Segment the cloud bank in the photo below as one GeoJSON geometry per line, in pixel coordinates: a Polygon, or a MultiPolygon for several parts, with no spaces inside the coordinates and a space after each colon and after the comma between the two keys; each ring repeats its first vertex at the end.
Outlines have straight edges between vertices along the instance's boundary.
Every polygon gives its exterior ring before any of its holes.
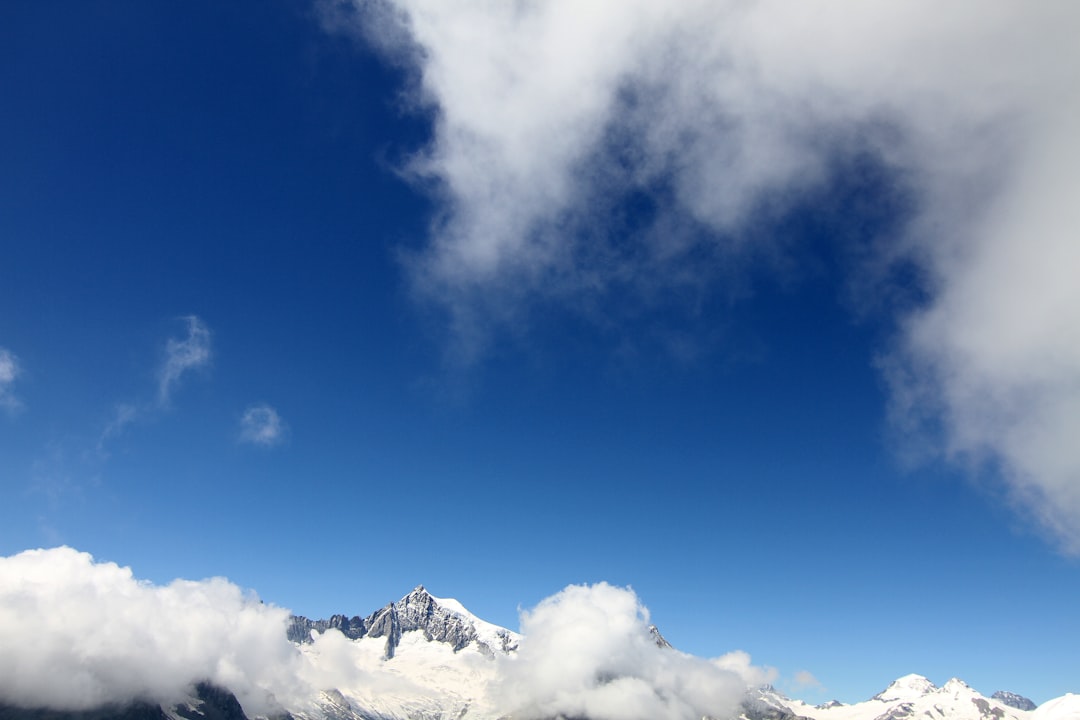
{"type": "Polygon", "coordinates": [[[248,715],[313,711],[317,691],[338,688],[379,705],[386,698],[432,699],[451,692],[456,700],[520,718],[587,717],[604,720],[725,716],[736,707],[746,687],[772,680],[772,672],[753,666],[744,652],[707,660],[657,646],[648,624],[648,612],[631,590],[603,584],[568,587],[522,615],[523,638],[517,656],[491,658],[467,653],[450,663],[436,655],[394,666],[371,654],[333,629],[319,636],[302,652],[286,639],[289,611],[267,604],[222,578],[157,585],[133,577],[132,569],[101,561],[66,546],[0,557],[0,703],[79,711],[137,699],[168,704],[181,701],[195,682],[206,680],[234,691],[248,715]]]}
{"type": "Polygon", "coordinates": [[[889,0],[873,3],[716,0],[492,3],[431,0],[327,0],[321,4],[330,27],[383,35],[381,50],[415,73],[415,99],[433,109],[434,137],[405,170],[442,200],[427,246],[410,264],[417,293],[446,310],[462,358],[476,357],[493,329],[517,324],[536,300],[589,308],[614,291],[648,300],[661,292],[709,285],[762,256],[784,255],[783,219],[792,211],[812,212],[815,199],[860,182],[845,170],[859,157],[881,173],[887,201],[897,206],[882,228],[869,229],[855,216],[835,234],[856,237],[863,262],[852,270],[852,287],[871,286],[877,296],[915,282],[921,302],[890,309],[898,337],[881,362],[892,391],[892,415],[906,428],[925,431],[950,458],[999,470],[1013,499],[1036,516],[1067,552],[1080,553],[1080,362],[1080,254],[1077,186],[1080,49],[1080,5],[1063,0],[1027,5],[967,0],[942,5],[925,0],[889,0]]]}
{"type": "Polygon", "coordinates": [[[136,699],[173,702],[181,700],[194,682],[208,680],[233,690],[249,713],[271,710],[270,694],[284,695],[295,688],[295,649],[285,638],[288,611],[266,604],[220,577],[196,582],[179,579],[161,587],[134,578],[131,569],[94,561],[91,555],[65,547],[46,550],[33,550],[0,559],[0,687],[0,700],[22,706],[77,710],[136,699]]]}
{"type": "Polygon", "coordinates": [[[284,422],[274,407],[264,404],[247,407],[241,419],[240,441],[264,447],[271,447],[280,443],[285,439],[286,427],[284,422]]]}
{"type": "Polygon", "coordinates": [[[172,393],[184,375],[190,371],[209,365],[211,353],[210,331],[198,316],[191,315],[184,318],[187,328],[187,336],[181,339],[169,338],[166,344],[164,361],[159,372],[158,400],[160,405],[168,406],[172,393]]]}
{"type": "Polygon", "coordinates": [[[15,355],[5,348],[0,347],[0,407],[12,412],[21,407],[21,403],[12,392],[12,387],[20,372],[19,364],[15,355]]]}
{"type": "Polygon", "coordinates": [[[502,707],[513,708],[511,716],[523,718],[581,717],[603,720],[636,720],[643,717],[679,719],[710,716],[732,716],[748,684],[761,684],[771,679],[767,671],[752,666],[744,653],[734,653],[709,661],[657,646],[648,624],[648,612],[632,591],[602,583],[590,586],[571,586],[540,603],[535,609],[522,614],[521,629],[524,635],[517,658],[506,663],[495,696],[502,707]]]}

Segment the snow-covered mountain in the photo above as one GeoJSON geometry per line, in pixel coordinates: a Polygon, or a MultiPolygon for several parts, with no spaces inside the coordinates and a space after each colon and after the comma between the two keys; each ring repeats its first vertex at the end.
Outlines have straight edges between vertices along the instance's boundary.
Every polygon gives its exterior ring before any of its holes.
{"type": "MultiPolygon", "coordinates": [[[[313,661],[318,639],[329,628],[339,629],[350,641],[355,666],[376,681],[323,693],[314,711],[293,713],[306,720],[359,720],[363,718],[424,720],[474,718],[488,720],[506,716],[489,691],[502,662],[513,662],[522,638],[513,632],[482,621],[454,600],[434,598],[421,585],[408,595],[363,619],[339,615],[323,621],[295,618],[288,634],[313,661]],[[370,691],[371,686],[385,687],[388,677],[400,680],[400,692],[370,691]]],[[[940,688],[923,676],[913,674],[899,678],[869,700],[849,706],[835,701],[817,706],[785,697],[770,686],[748,689],[740,709],[739,720],[1080,720],[1066,714],[1074,705],[1067,702],[1048,716],[1036,718],[1031,701],[1013,693],[999,692],[989,699],[955,677],[940,688]]],[[[648,630],[657,647],[677,653],[653,625],[648,630]]]]}
{"type": "MultiPolygon", "coordinates": [[[[1033,713],[1024,707],[1035,708],[1031,701],[1013,693],[999,692],[987,698],[957,678],[952,679],[939,688],[922,675],[910,674],[895,680],[881,692],[864,702],[848,705],[834,701],[826,704],[814,706],[782,696],[770,687],[750,691],[743,704],[743,720],[792,720],[797,717],[811,720],[1033,720],[1033,713]]],[[[1055,720],[1065,720],[1054,714],[1055,720]]]]}
{"type": "Polygon", "coordinates": [[[501,662],[509,660],[517,653],[521,635],[479,619],[453,598],[435,598],[421,585],[404,597],[363,618],[337,615],[323,621],[294,616],[288,630],[289,638],[296,643],[316,678],[335,674],[328,668],[349,666],[352,673],[335,687],[324,689],[310,706],[290,709],[297,720],[447,720],[467,717],[494,718],[500,715],[489,693],[501,662]],[[325,634],[331,628],[341,631],[344,637],[325,634]]]}
{"type": "Polygon", "coordinates": [[[433,641],[448,644],[456,652],[472,644],[481,653],[492,657],[497,652],[504,654],[516,650],[520,638],[517,634],[484,621],[473,615],[454,599],[432,597],[421,584],[400,600],[389,604],[365,618],[334,615],[328,620],[310,620],[301,616],[294,616],[287,632],[289,639],[298,643],[310,643],[313,639],[312,633],[321,634],[330,628],[335,629],[351,640],[385,638],[384,655],[386,659],[393,658],[404,633],[420,631],[428,642],[433,641]]]}
{"type": "MultiPolygon", "coordinates": [[[[668,701],[672,687],[698,692],[700,679],[717,677],[698,674],[684,687],[670,676],[698,672],[703,665],[716,670],[711,662],[680,653],[641,618],[625,645],[606,645],[599,655],[590,628],[575,624],[570,643],[558,646],[555,666],[575,666],[588,657],[586,678],[605,705],[569,704],[578,711],[548,710],[542,702],[523,705],[508,700],[507,690],[539,680],[528,673],[549,671],[548,656],[540,664],[528,656],[527,638],[479,619],[454,599],[434,597],[421,585],[402,598],[364,617],[340,614],[320,621],[294,616],[286,629],[294,648],[296,684],[277,695],[278,710],[268,714],[275,720],[554,720],[558,718],[644,720],[659,716],[700,720],[705,713],[689,711],[690,705],[664,704],[662,714],[643,710],[656,697],[668,701]],[[649,657],[661,673],[653,676],[639,672],[621,653],[649,657]],[[668,677],[667,687],[650,686],[648,677],[668,677]],[[622,708],[616,716],[590,708],[622,708]]],[[[864,702],[848,705],[834,701],[816,707],[784,696],[770,686],[751,687],[732,711],[742,685],[736,682],[729,709],[707,712],[708,720],[1080,720],[1080,696],[1068,694],[1035,708],[1029,699],[1002,691],[987,698],[955,677],[939,688],[922,675],[906,675],[864,702]]],[[[152,700],[75,712],[17,707],[0,703],[0,720],[248,720],[240,704],[230,691],[204,682],[193,685],[190,696],[182,702],[155,705],[152,700]]],[[[562,699],[574,695],[560,686],[553,695],[562,699]]],[[[695,707],[717,707],[711,699],[695,707]]],[[[603,616],[591,615],[589,622],[603,622],[603,616]]]]}

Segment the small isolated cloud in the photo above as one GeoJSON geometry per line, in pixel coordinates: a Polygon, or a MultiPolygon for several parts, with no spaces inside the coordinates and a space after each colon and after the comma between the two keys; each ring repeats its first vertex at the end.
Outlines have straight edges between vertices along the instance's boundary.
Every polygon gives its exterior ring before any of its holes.
{"type": "Polygon", "coordinates": [[[173,391],[185,374],[192,370],[207,366],[211,356],[211,337],[209,329],[197,316],[192,315],[184,318],[187,328],[187,336],[181,339],[171,338],[167,341],[165,360],[160,370],[158,400],[163,407],[168,405],[173,391]]]}
{"type": "Polygon", "coordinates": [[[593,586],[570,586],[522,615],[521,628],[524,635],[516,661],[507,663],[495,695],[512,716],[522,718],[587,717],[599,720],[677,719],[708,716],[723,717],[732,716],[747,686],[768,680],[768,672],[752,666],[746,653],[734,653],[712,660],[687,655],[670,648],[658,647],[649,628],[649,614],[632,590],[601,583],[593,586]]]}
{"type": "Polygon", "coordinates": [[[290,612],[263,602],[220,577],[201,581],[176,580],[163,586],[136,579],[129,568],[95,560],[88,554],[62,547],[48,550],[32,550],[0,559],[0,633],[6,650],[0,654],[0,701],[22,706],[77,710],[142,698],[160,701],[180,700],[193,683],[206,679],[234,690],[248,714],[270,711],[269,691],[282,698],[296,687],[296,651],[284,634],[290,612]]]}
{"type": "Polygon", "coordinates": [[[5,348],[0,348],[0,407],[12,412],[22,406],[21,402],[13,394],[11,389],[20,372],[20,367],[15,355],[5,348]]]}
{"type": "Polygon", "coordinates": [[[286,425],[276,410],[271,406],[264,404],[247,407],[241,419],[240,441],[264,447],[269,447],[277,445],[283,441],[286,433],[286,425]]]}
{"type": "Polygon", "coordinates": [[[799,670],[794,674],[793,683],[797,690],[804,690],[809,689],[818,690],[825,689],[822,684],[811,672],[804,670],[799,670]]]}

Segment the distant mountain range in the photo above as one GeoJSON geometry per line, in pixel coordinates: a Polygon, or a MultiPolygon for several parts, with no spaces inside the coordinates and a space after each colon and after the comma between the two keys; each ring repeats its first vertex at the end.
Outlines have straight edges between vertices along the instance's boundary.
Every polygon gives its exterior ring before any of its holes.
{"type": "Polygon", "coordinates": [[[911,674],[893,681],[886,689],[864,702],[848,705],[834,701],[814,706],[784,697],[769,686],[751,690],[742,704],[744,720],[917,720],[1031,720],[1036,707],[1031,700],[1010,692],[997,692],[988,699],[959,679],[953,678],[939,688],[922,675],[911,674]]]}
{"type": "MultiPolygon", "coordinates": [[[[318,621],[294,615],[286,633],[310,668],[320,670],[335,662],[337,686],[317,691],[310,697],[287,701],[273,720],[510,720],[515,717],[491,691],[501,663],[514,662],[523,636],[479,619],[454,600],[434,597],[421,585],[401,599],[364,617],[340,615],[318,621]]],[[[814,706],[785,697],[770,686],[747,689],[736,711],[716,716],[715,720],[1080,720],[1080,696],[1069,694],[1037,707],[1028,699],[1010,692],[997,692],[987,698],[955,677],[940,688],[921,675],[907,675],[892,682],[881,692],[864,702],[848,705],[836,701],[814,706]]],[[[0,705],[0,720],[248,720],[236,698],[226,689],[199,682],[183,702],[167,706],[146,702],[74,712],[0,705]]],[[[653,626],[648,628],[657,653],[677,653],[653,626]]],[[[527,720],[555,720],[530,715],[527,720]]]]}

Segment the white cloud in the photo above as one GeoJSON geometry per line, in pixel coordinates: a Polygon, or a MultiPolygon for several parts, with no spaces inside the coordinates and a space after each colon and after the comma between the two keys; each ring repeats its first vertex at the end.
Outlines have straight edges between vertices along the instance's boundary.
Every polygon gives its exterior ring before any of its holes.
{"type": "MultiPolygon", "coordinates": [[[[951,458],[986,459],[999,466],[1015,498],[1038,517],[1067,551],[1080,553],[1080,316],[1077,174],[1080,152],[1075,130],[1079,107],[1080,5],[1062,0],[1033,4],[896,0],[870,3],[711,0],[659,3],[648,0],[549,1],[528,3],[355,0],[356,17],[399,23],[397,61],[415,65],[419,98],[435,109],[435,138],[407,170],[435,186],[443,204],[426,249],[410,263],[418,293],[445,308],[463,356],[479,353],[493,326],[514,324],[537,296],[582,306],[618,286],[646,297],[657,289],[712,282],[729,262],[782,251],[783,242],[768,236],[775,220],[833,182],[837,158],[862,153],[886,171],[893,188],[911,206],[902,224],[872,243],[873,255],[859,271],[913,263],[927,300],[916,310],[896,310],[900,335],[887,360],[896,416],[910,422],[928,419],[951,458]],[[612,223],[615,212],[630,193],[640,193],[656,206],[652,224],[644,230],[612,223]]],[[[867,283],[880,292],[886,273],[867,283]]]]}
{"type": "Polygon", "coordinates": [[[21,407],[21,403],[13,393],[11,389],[20,373],[20,367],[16,356],[7,349],[0,347],[0,407],[13,411],[21,407]]]}
{"type": "Polygon", "coordinates": [[[632,591],[604,584],[568,587],[522,615],[523,637],[518,656],[493,659],[465,652],[446,668],[442,659],[418,673],[385,662],[335,631],[326,632],[302,653],[285,638],[289,611],[260,601],[223,578],[155,584],[135,578],[131,570],[64,546],[0,557],[0,632],[6,650],[0,654],[0,701],[20,706],[78,710],[139,699],[165,703],[179,702],[195,682],[208,680],[235,692],[249,716],[287,709],[301,714],[310,709],[317,690],[335,687],[378,704],[381,697],[437,700],[447,692],[463,702],[454,679],[470,684],[487,677],[491,684],[473,686],[479,706],[521,718],[588,716],[600,720],[726,716],[736,707],[747,685],[771,681],[773,673],[751,665],[749,656],[738,651],[709,661],[656,645],[648,627],[648,613],[632,591]]]}
{"type": "Polygon", "coordinates": [[[738,652],[710,661],[657,646],[649,631],[648,612],[632,591],[603,583],[590,586],[570,586],[522,615],[521,628],[524,635],[516,661],[507,663],[495,695],[515,718],[587,717],[599,720],[635,720],[642,717],[675,719],[693,717],[732,715],[748,684],[767,681],[768,672],[750,665],[748,656],[738,652]]]}
{"type": "Polygon", "coordinates": [[[266,447],[270,447],[280,443],[285,439],[286,428],[285,424],[276,410],[271,406],[264,404],[247,407],[241,419],[240,441],[266,447]]]}
{"type": "Polygon", "coordinates": [[[284,635],[289,611],[268,605],[220,577],[197,582],[178,580],[160,587],[134,578],[130,569],[111,563],[95,562],[90,555],[64,547],[47,550],[33,550],[0,559],[0,632],[6,648],[0,655],[0,699],[22,706],[46,706],[59,709],[88,709],[105,703],[147,698],[165,702],[179,700],[195,681],[209,680],[233,690],[249,713],[269,711],[269,691],[282,698],[297,688],[296,673],[297,654],[284,635]]]}
{"type": "Polygon", "coordinates": [[[106,448],[108,442],[122,435],[128,427],[139,419],[141,414],[139,407],[131,403],[122,402],[115,404],[111,418],[100,433],[96,450],[99,458],[107,458],[109,454],[106,448]]]}
{"type": "Polygon", "coordinates": [[[825,689],[820,681],[810,672],[806,670],[801,670],[794,673],[793,682],[796,688],[801,690],[809,688],[820,690],[825,689]]]}
{"type": "Polygon", "coordinates": [[[187,326],[187,335],[184,339],[169,338],[166,344],[166,356],[159,373],[158,401],[161,405],[168,406],[172,392],[184,374],[191,370],[207,366],[210,361],[211,352],[210,343],[210,332],[204,323],[195,315],[183,318],[187,326]]]}

